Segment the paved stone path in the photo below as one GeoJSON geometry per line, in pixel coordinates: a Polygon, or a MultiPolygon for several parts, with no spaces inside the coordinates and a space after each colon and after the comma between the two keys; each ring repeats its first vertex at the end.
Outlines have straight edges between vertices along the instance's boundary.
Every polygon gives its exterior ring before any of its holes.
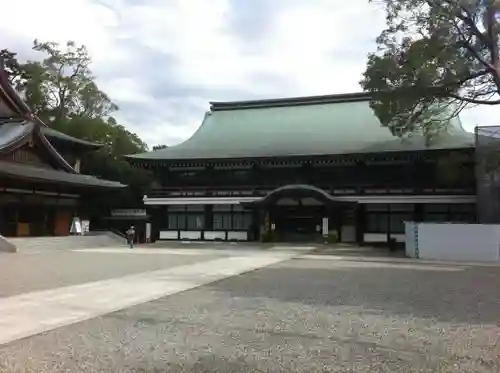
{"type": "Polygon", "coordinates": [[[197,287],[212,282],[274,264],[291,258],[294,254],[274,254],[269,255],[231,257],[167,269],[127,276],[119,278],[88,283],[26,294],[0,299],[0,344],[94,317],[197,287]]]}
{"type": "Polygon", "coordinates": [[[16,254],[0,254],[0,298],[6,297],[86,283],[112,279],[145,272],[160,270],[207,261],[228,256],[217,253],[208,253],[197,255],[176,254],[160,255],[161,250],[158,250],[158,255],[146,255],[138,254],[139,250],[122,249],[117,248],[112,251],[75,251],[51,250],[37,253],[27,252],[20,252],[16,254]]]}
{"type": "Polygon", "coordinates": [[[245,251],[221,251],[217,256],[201,247],[184,255],[174,248],[169,251],[136,251],[132,254],[125,250],[76,252],[51,261],[77,264],[86,257],[85,263],[98,262],[104,268],[117,264],[129,266],[136,262],[143,271],[149,265],[147,273],[126,273],[111,279],[104,277],[96,282],[3,298],[0,304],[27,296],[21,310],[11,303],[13,314],[29,308],[31,313],[10,322],[40,321],[37,311],[63,313],[67,316],[69,311],[93,313],[97,310],[101,316],[74,323],[75,320],[55,320],[69,325],[56,328],[50,324],[46,332],[0,345],[0,372],[17,373],[164,373],[207,373],[258,373],[330,372],[347,373],[500,373],[500,268],[457,264],[422,263],[418,261],[381,258],[343,258],[306,254],[308,249],[291,251],[286,249],[245,251]],[[112,312],[111,300],[119,302],[120,310],[112,312]],[[157,262],[168,267],[152,270],[157,262]],[[143,297],[140,293],[145,287],[152,289],[143,297]],[[145,303],[147,295],[156,299],[145,303]]]}

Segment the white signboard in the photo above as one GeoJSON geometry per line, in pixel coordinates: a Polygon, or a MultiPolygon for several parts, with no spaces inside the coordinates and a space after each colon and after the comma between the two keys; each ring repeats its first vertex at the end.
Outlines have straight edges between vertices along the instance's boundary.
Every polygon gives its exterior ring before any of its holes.
{"type": "Polygon", "coordinates": [[[328,236],[329,229],[328,224],[329,226],[329,218],[327,217],[323,217],[322,222],[322,232],[323,236],[328,236]]]}
{"type": "Polygon", "coordinates": [[[82,220],[81,223],[81,227],[83,234],[88,233],[90,230],[90,221],[88,220],[82,220]]]}
{"type": "Polygon", "coordinates": [[[78,235],[82,234],[82,227],[80,219],[78,217],[74,217],[71,224],[70,233],[73,234],[78,235]]]}
{"type": "Polygon", "coordinates": [[[113,209],[115,210],[111,210],[111,216],[116,217],[144,217],[148,214],[147,213],[145,209],[113,209]]]}
{"type": "Polygon", "coordinates": [[[146,223],[146,242],[151,242],[151,227],[152,229],[151,223],[147,222],[149,223],[146,223]]]}

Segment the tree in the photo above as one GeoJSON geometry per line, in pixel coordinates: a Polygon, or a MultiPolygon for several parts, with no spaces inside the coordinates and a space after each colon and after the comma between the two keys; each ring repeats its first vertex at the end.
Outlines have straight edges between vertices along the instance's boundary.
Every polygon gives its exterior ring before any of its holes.
{"type": "Polygon", "coordinates": [[[20,79],[25,80],[29,78],[24,70],[17,60],[17,54],[6,49],[2,49],[0,52],[0,59],[4,66],[4,70],[6,71],[9,82],[13,85],[16,85],[16,81],[20,79]]]}
{"type": "Polygon", "coordinates": [[[77,46],[73,41],[68,41],[63,49],[59,44],[51,42],[41,42],[34,40],[33,50],[43,53],[45,57],[40,61],[29,61],[22,66],[28,78],[17,80],[16,89],[24,93],[28,105],[38,111],[38,115],[44,120],[57,125],[64,120],[76,117],[92,118],[105,118],[114,112],[118,110],[118,106],[112,102],[106,94],[98,89],[90,68],[91,59],[85,46],[77,46]]]}
{"type": "Polygon", "coordinates": [[[405,136],[421,130],[429,140],[446,127],[450,119],[458,115],[463,108],[472,105],[500,105],[500,65],[499,42],[500,25],[498,19],[500,0],[380,0],[385,4],[387,27],[377,39],[378,51],[369,55],[364,78],[361,83],[364,89],[372,93],[373,97],[371,107],[383,125],[388,127],[394,135],[405,136]]]}
{"type": "Polygon", "coordinates": [[[107,145],[109,154],[120,155],[146,150],[148,146],[135,134],[130,132],[110,115],[118,110],[118,106],[112,102],[108,96],[98,88],[90,68],[91,60],[85,47],[79,46],[70,41],[62,48],[56,43],[34,40],[33,50],[43,53],[44,58],[38,61],[31,61],[21,64],[17,61],[15,53],[5,50],[0,52],[6,61],[6,66],[12,66],[8,71],[10,80],[14,83],[17,90],[23,93],[29,107],[51,127],[73,136],[107,145]]]}

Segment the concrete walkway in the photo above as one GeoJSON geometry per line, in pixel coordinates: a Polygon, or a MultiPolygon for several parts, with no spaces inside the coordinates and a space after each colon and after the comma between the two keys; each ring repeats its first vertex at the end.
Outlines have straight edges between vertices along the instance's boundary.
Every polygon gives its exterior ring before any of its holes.
{"type": "Polygon", "coordinates": [[[120,247],[98,248],[88,248],[71,250],[77,252],[85,252],[97,254],[99,253],[108,254],[133,254],[140,255],[145,254],[162,255],[181,255],[185,256],[198,255],[210,255],[214,254],[219,255],[253,256],[272,255],[276,253],[294,255],[310,253],[317,248],[314,246],[307,246],[303,245],[299,246],[278,245],[268,246],[264,248],[258,245],[247,245],[243,246],[231,245],[225,245],[221,246],[209,245],[205,247],[201,247],[198,245],[178,244],[164,247],[144,246],[138,246],[133,249],[120,247]]]}
{"type": "Polygon", "coordinates": [[[235,256],[198,263],[106,280],[19,295],[0,299],[0,344],[26,337],[132,306],[147,302],[169,295],[195,288],[209,283],[275,264],[289,259],[297,255],[297,253],[276,252],[278,253],[263,253],[259,256],[235,256]]]}

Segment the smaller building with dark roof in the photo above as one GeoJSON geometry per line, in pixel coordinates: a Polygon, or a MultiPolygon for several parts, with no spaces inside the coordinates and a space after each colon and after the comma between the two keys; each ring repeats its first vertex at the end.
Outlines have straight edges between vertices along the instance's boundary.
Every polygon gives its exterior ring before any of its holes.
{"type": "Polygon", "coordinates": [[[29,236],[68,235],[72,217],[82,212],[83,206],[93,200],[95,196],[107,191],[114,191],[126,186],[118,182],[100,179],[95,176],[80,174],[80,155],[98,149],[102,145],[75,138],[50,128],[37,117],[24,102],[9,83],[5,72],[0,65],[0,225],[0,236],[29,236]]]}
{"type": "Polygon", "coordinates": [[[474,135],[464,130],[458,118],[452,119],[446,129],[430,142],[418,132],[407,138],[396,137],[380,123],[369,106],[370,97],[366,92],[336,95],[230,102],[212,102],[198,130],[183,143],[154,151],[128,156],[129,161],[138,166],[153,169],[158,183],[143,198],[152,220],[153,234],[157,239],[317,241],[330,232],[344,242],[376,242],[403,241],[405,220],[417,220],[475,222],[474,135]],[[441,171],[449,164],[450,174],[441,171]]]}

